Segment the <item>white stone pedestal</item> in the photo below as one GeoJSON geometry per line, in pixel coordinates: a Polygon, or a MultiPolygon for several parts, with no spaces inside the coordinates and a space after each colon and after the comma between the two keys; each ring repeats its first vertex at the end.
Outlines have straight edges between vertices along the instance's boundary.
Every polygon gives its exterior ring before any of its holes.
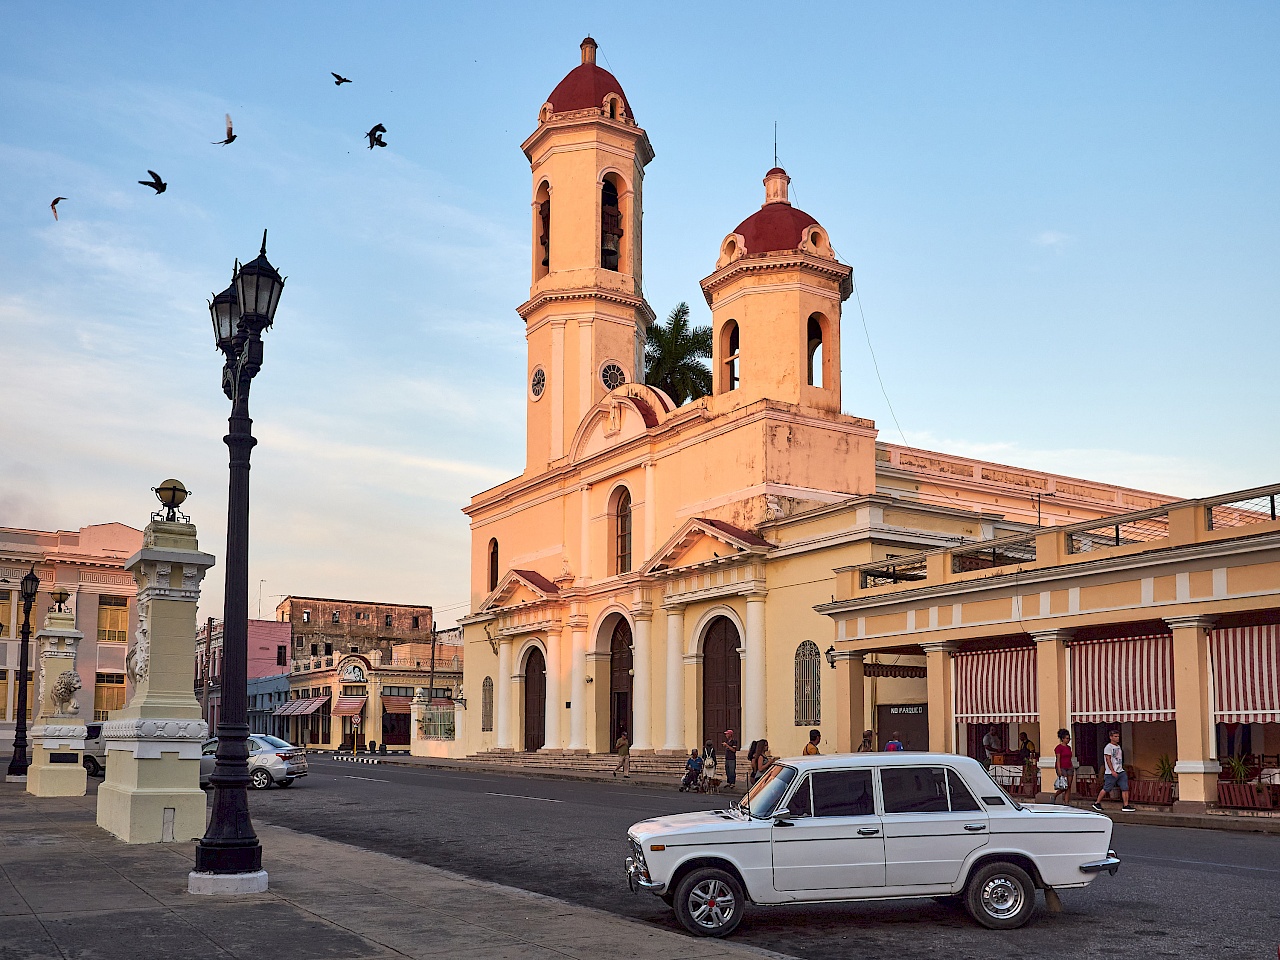
{"type": "Polygon", "coordinates": [[[39,705],[31,733],[32,751],[26,789],[32,795],[44,797],[85,796],[87,788],[87,778],[83,763],[84,740],[87,730],[79,718],[81,683],[75,668],[77,651],[83,634],[74,629],[74,614],[60,606],[47,615],[43,628],[37,633],[39,705]]]}

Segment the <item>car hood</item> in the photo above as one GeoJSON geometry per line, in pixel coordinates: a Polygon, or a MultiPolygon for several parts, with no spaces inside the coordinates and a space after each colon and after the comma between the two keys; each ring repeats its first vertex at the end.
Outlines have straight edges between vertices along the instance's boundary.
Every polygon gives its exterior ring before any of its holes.
{"type": "Polygon", "coordinates": [[[641,841],[652,838],[669,837],[674,835],[695,834],[708,838],[717,834],[729,832],[737,833],[745,829],[760,828],[768,829],[770,821],[748,820],[725,811],[698,811],[648,819],[632,825],[628,832],[633,837],[641,841]]]}

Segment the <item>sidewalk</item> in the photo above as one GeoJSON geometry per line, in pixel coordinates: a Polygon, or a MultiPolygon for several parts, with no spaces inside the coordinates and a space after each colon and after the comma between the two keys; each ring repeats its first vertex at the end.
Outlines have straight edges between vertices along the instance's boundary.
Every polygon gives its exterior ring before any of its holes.
{"type": "Polygon", "coordinates": [[[409,861],[267,825],[257,825],[272,889],[267,894],[218,898],[193,896],[185,892],[195,843],[126,845],[95,825],[95,795],[71,799],[41,799],[28,796],[19,784],[0,783],[0,960],[38,960],[82,957],[97,960],[203,960],[207,958],[374,960],[409,957],[516,958],[523,960],[738,958],[745,960],[782,956],[727,942],[695,938],[536,894],[474,880],[409,861]]]}

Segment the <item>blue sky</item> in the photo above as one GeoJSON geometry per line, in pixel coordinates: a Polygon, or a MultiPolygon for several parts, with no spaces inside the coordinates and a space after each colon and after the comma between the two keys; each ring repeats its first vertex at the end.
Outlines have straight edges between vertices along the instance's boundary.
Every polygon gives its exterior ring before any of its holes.
{"type": "MultiPolygon", "coordinates": [[[[467,599],[465,500],[523,468],[523,334],[514,307],[527,296],[529,177],[519,146],[553,85],[578,62],[578,41],[591,32],[657,150],[646,179],[645,293],[660,316],[682,299],[707,318],[697,281],[712,271],[720,239],[761,202],[775,119],[795,202],[819,219],[856,273],[867,326],[897,419],[911,444],[1191,496],[1280,480],[1280,390],[1274,364],[1280,285],[1280,5],[1268,4],[641,4],[631,11],[597,4],[4,4],[0,39],[0,241],[0,524],[70,528],[117,519],[141,527],[153,506],[149,487],[174,474],[196,491],[189,504],[206,550],[223,552],[226,413],[204,300],[227,284],[234,258],[251,259],[267,226],[271,259],[289,278],[252,401],[255,429],[251,611],[287,593],[435,603],[446,623],[467,599]],[[151,168],[171,184],[160,198],[135,183],[151,168]],[[370,153],[360,135],[380,121],[390,146],[370,153]],[[239,140],[220,148],[222,113],[231,112],[239,140]],[[47,204],[65,195],[56,224],[47,204]],[[330,69],[356,81],[335,88],[330,69]]],[[[845,410],[877,420],[885,439],[902,442],[873,370],[856,300],[844,312],[845,410]]],[[[221,569],[208,579],[202,613],[220,612],[221,569]]]]}

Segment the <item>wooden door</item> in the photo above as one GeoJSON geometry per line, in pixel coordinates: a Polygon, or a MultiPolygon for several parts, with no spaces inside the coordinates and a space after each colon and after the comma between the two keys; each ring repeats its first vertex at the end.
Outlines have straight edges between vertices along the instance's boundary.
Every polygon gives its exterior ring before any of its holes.
{"type": "Polygon", "coordinates": [[[546,677],[545,662],[541,651],[535,648],[530,651],[526,661],[524,684],[524,751],[529,752],[537,751],[545,745],[546,677]]]}
{"type": "Polygon", "coordinates": [[[611,637],[610,658],[610,738],[607,747],[611,751],[624,729],[630,741],[634,741],[634,732],[632,728],[632,690],[633,674],[632,636],[629,622],[620,616],[611,637]]]}
{"type": "MultiPolygon", "coordinates": [[[[746,733],[741,728],[741,665],[738,650],[740,639],[735,625],[727,617],[717,617],[708,628],[703,647],[703,742],[710,740],[718,752],[725,730],[732,729],[742,744],[746,733]]],[[[754,737],[763,731],[749,731],[750,735],[754,737]]]]}

